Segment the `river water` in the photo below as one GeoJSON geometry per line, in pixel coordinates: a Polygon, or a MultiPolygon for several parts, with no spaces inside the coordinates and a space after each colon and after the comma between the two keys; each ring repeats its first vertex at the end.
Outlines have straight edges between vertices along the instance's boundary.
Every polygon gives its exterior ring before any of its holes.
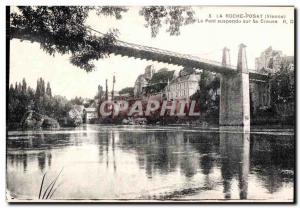
{"type": "Polygon", "coordinates": [[[158,127],[85,125],[77,128],[64,128],[54,131],[47,130],[33,131],[9,131],[7,141],[7,188],[10,198],[22,200],[38,198],[42,179],[46,172],[43,190],[50,184],[61,171],[53,190],[52,200],[77,200],[81,199],[98,200],[114,200],[118,199],[131,200],[149,200],[212,201],[216,200],[293,201],[294,189],[294,132],[290,129],[251,129],[251,133],[233,129],[222,129],[214,128],[206,129],[183,127],[158,127]]]}

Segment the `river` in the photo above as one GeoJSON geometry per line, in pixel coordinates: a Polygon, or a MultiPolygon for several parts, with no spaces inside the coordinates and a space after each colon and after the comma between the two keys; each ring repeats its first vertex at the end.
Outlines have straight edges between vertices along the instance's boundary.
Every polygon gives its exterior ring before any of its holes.
{"type": "Polygon", "coordinates": [[[56,200],[77,200],[81,199],[100,200],[169,200],[192,201],[238,200],[251,201],[293,201],[294,185],[295,148],[294,133],[293,129],[251,129],[250,133],[233,129],[177,127],[141,126],[117,126],[91,125],[87,124],[76,128],[62,128],[58,130],[20,131],[8,131],[6,164],[7,176],[7,189],[11,198],[22,200],[38,198],[42,179],[45,172],[44,188],[61,172],[55,185],[56,189],[50,199],[56,200]]]}

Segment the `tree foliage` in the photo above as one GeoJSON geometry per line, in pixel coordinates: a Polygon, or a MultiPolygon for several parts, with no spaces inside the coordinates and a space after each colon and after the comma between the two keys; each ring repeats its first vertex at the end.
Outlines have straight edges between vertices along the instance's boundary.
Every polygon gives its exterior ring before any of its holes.
{"type": "MultiPolygon", "coordinates": [[[[123,13],[129,10],[125,7],[110,7],[106,6],[100,7],[78,6],[20,6],[12,10],[10,17],[10,29],[9,34],[11,39],[15,38],[39,43],[41,48],[49,54],[54,55],[57,53],[71,55],[70,60],[72,64],[83,69],[88,72],[94,70],[95,66],[92,61],[100,59],[108,56],[116,41],[117,35],[117,30],[112,30],[101,36],[96,36],[90,27],[85,24],[90,11],[96,11],[96,15],[113,16],[117,19],[121,19],[123,13]]],[[[152,38],[157,35],[162,24],[166,24],[168,27],[167,31],[172,35],[179,35],[181,26],[195,22],[193,10],[189,7],[182,7],[178,6],[174,7],[166,6],[153,6],[149,7],[142,7],[139,14],[143,15],[146,22],[145,26],[151,28],[152,38]]]]}
{"type": "Polygon", "coordinates": [[[295,89],[294,70],[290,70],[288,63],[286,63],[282,62],[280,70],[271,76],[270,84],[271,86],[271,99],[273,104],[281,103],[285,103],[290,101],[294,101],[295,97],[295,89]]]}
{"type": "Polygon", "coordinates": [[[134,94],[134,88],[132,87],[126,87],[122,89],[119,91],[119,94],[127,94],[127,93],[131,96],[135,95],[134,94]]]}
{"type": "MultiPolygon", "coordinates": [[[[116,39],[114,32],[109,32],[101,37],[93,34],[85,24],[89,11],[95,9],[94,7],[70,6],[54,6],[50,7],[44,6],[19,6],[17,12],[12,12],[10,15],[10,39],[17,38],[23,40],[28,40],[39,43],[41,48],[49,54],[54,55],[55,53],[66,54],[71,54],[71,63],[87,71],[91,71],[94,69],[94,65],[90,60],[97,60],[108,55],[110,49],[113,45],[116,39]]],[[[98,8],[97,13],[102,13],[106,15],[116,15],[116,19],[121,17],[121,12],[125,10],[116,6],[110,9],[104,8],[100,9],[98,8]]]]}
{"type": "Polygon", "coordinates": [[[121,19],[122,17],[122,13],[126,12],[129,10],[125,7],[117,7],[107,6],[104,6],[100,7],[94,7],[92,8],[96,10],[96,14],[99,15],[109,16],[113,16],[117,19],[121,19]]]}
{"type": "Polygon", "coordinates": [[[191,7],[177,6],[147,6],[149,7],[144,7],[139,11],[140,15],[144,16],[144,18],[146,22],[145,27],[150,27],[152,37],[156,37],[159,32],[159,31],[164,23],[167,27],[166,32],[167,32],[171,35],[179,35],[180,33],[180,28],[181,26],[190,24],[195,22],[196,20],[194,16],[194,12],[191,7]]]}
{"type": "Polygon", "coordinates": [[[76,95],[76,97],[70,100],[70,102],[74,105],[83,105],[84,103],[84,99],[81,97],[77,97],[76,95]]]}
{"type": "Polygon", "coordinates": [[[15,86],[10,85],[9,89],[8,110],[8,116],[7,121],[10,123],[19,123],[26,112],[30,110],[34,110],[35,112],[55,118],[59,118],[66,115],[71,108],[73,104],[64,97],[60,96],[52,96],[51,87],[49,82],[47,83],[47,87],[45,90],[45,82],[41,77],[37,82],[36,90],[27,85],[26,81],[27,80],[23,79],[22,83],[16,83],[15,86]]]}
{"type": "Polygon", "coordinates": [[[173,77],[174,71],[175,70],[170,71],[166,70],[160,70],[156,73],[154,73],[150,81],[149,82],[150,84],[167,83],[169,79],[170,82],[171,81],[173,77]]]}
{"type": "Polygon", "coordinates": [[[201,74],[201,78],[199,82],[199,90],[193,95],[192,96],[192,100],[196,100],[197,101],[199,105],[200,111],[202,114],[209,113],[207,114],[211,113],[215,114],[217,112],[218,114],[219,99],[216,95],[214,99],[213,97],[217,94],[217,91],[220,87],[220,80],[217,76],[213,76],[211,72],[203,71],[201,74]]]}

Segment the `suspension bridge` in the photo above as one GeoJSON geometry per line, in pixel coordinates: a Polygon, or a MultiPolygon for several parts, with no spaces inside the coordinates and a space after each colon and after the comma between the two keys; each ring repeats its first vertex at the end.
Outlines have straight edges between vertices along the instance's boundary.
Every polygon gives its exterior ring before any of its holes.
{"type": "MultiPolygon", "coordinates": [[[[110,54],[120,55],[126,57],[131,57],[139,59],[144,59],[144,60],[161,62],[163,63],[198,69],[201,69],[216,73],[225,74],[233,74],[237,72],[237,66],[231,65],[229,61],[225,66],[224,63],[199,57],[194,55],[180,53],[162,49],[139,44],[131,43],[116,39],[115,45],[111,49],[110,54]]],[[[263,82],[268,79],[268,75],[260,73],[252,69],[248,69],[249,75],[251,81],[259,81],[263,82]]],[[[92,31],[100,35],[105,35],[102,32],[89,28],[92,31]]]]}

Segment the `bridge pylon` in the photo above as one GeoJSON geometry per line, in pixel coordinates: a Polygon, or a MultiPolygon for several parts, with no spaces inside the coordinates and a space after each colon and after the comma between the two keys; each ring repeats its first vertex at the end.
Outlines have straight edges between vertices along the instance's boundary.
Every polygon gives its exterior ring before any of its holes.
{"type": "MultiPolygon", "coordinates": [[[[220,86],[221,90],[220,100],[219,123],[220,126],[250,126],[250,106],[249,83],[249,74],[247,65],[246,50],[246,46],[240,43],[239,48],[237,65],[237,69],[236,73],[226,74],[223,73],[221,76],[220,86]]],[[[226,48],[223,49],[222,65],[226,66],[230,65],[229,52],[230,51],[226,48]]]]}
{"type": "Polygon", "coordinates": [[[230,65],[231,65],[230,56],[230,50],[226,47],[223,48],[222,64],[222,65],[226,67],[230,65]]]}

